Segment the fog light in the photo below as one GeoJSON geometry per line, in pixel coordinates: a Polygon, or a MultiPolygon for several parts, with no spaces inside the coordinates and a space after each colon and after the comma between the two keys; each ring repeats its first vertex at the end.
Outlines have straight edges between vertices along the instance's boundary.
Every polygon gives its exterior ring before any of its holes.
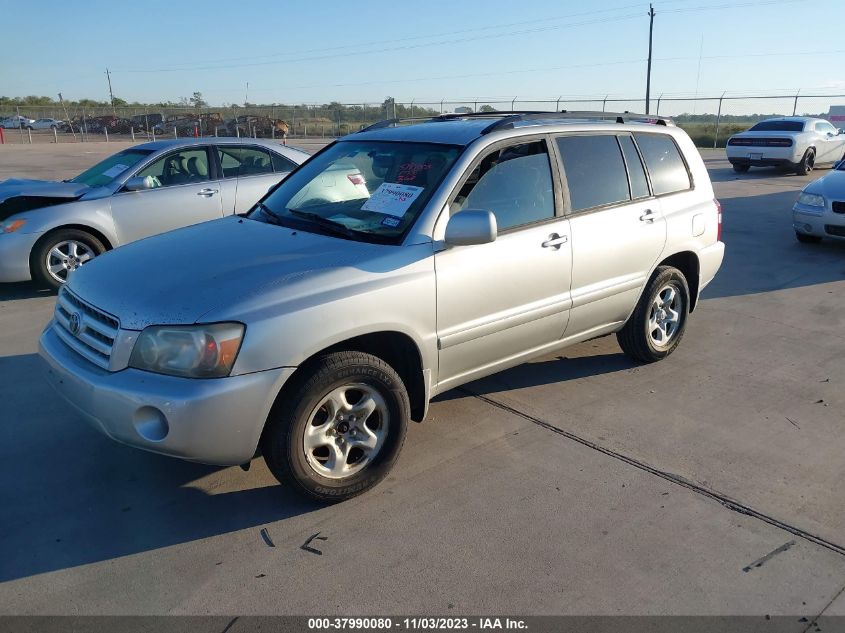
{"type": "Polygon", "coordinates": [[[166,417],[161,411],[154,407],[145,406],[138,409],[133,416],[133,425],[140,436],[149,441],[158,442],[166,438],[169,431],[169,426],[166,417]]]}

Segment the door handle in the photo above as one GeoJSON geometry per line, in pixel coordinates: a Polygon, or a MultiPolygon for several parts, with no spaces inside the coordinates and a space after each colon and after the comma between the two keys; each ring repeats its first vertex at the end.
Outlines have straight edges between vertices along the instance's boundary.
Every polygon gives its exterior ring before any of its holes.
{"type": "Polygon", "coordinates": [[[648,223],[653,223],[655,213],[650,209],[646,209],[643,213],[639,218],[639,220],[648,223]]]}
{"type": "Polygon", "coordinates": [[[205,188],[196,193],[198,196],[209,197],[213,196],[214,194],[218,193],[218,189],[205,188]]]}
{"type": "Polygon", "coordinates": [[[542,242],[542,247],[547,248],[552,248],[555,250],[559,250],[561,245],[568,241],[568,235],[561,236],[556,233],[552,233],[546,241],[542,242]]]}

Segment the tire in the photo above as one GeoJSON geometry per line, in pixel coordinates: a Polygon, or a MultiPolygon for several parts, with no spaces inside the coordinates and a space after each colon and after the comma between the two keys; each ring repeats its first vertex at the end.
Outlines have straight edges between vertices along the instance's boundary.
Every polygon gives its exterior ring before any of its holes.
{"type": "Polygon", "coordinates": [[[327,354],[300,369],[302,374],[273,408],[261,439],[261,450],[268,467],[279,482],[306,496],[321,502],[340,502],[356,496],[378,484],[393,467],[401,451],[410,417],[410,404],[405,385],[392,367],[377,357],[361,352],[346,351],[327,354]],[[365,402],[374,408],[356,418],[350,418],[365,402]],[[369,449],[361,448],[366,441],[374,445],[369,449]]]}
{"type": "Polygon", "coordinates": [[[617,339],[624,353],[637,360],[648,363],[660,360],[668,356],[676,349],[684,335],[689,314],[690,296],[687,280],[678,269],[668,266],[660,266],[655,271],[640,298],[634,311],[624,326],[617,334],[617,339]],[[668,288],[672,289],[674,298],[669,302],[668,288]],[[658,308],[660,300],[671,309],[658,308]],[[657,337],[662,337],[665,342],[661,344],[657,337]],[[671,321],[674,313],[675,320],[671,321]]]}
{"type": "Polygon", "coordinates": [[[807,174],[814,169],[815,161],[815,149],[809,148],[805,153],[801,161],[797,166],[795,170],[795,173],[802,176],[807,174]]]}
{"type": "Polygon", "coordinates": [[[740,174],[749,172],[750,166],[751,165],[745,164],[732,164],[733,169],[735,172],[740,174]]]}
{"type": "Polygon", "coordinates": [[[58,289],[67,280],[67,274],[93,258],[105,252],[106,247],[98,238],[84,231],[76,229],[59,229],[46,235],[37,241],[32,250],[30,257],[30,270],[34,281],[40,285],[54,289],[58,289]],[[56,267],[57,275],[52,274],[48,266],[48,254],[56,267]],[[63,255],[67,262],[61,262],[59,254],[63,255]],[[59,263],[64,264],[60,269],[59,263]]]}
{"type": "Polygon", "coordinates": [[[810,235],[796,232],[795,235],[797,240],[802,243],[809,244],[817,244],[821,242],[822,238],[818,236],[810,235]]]}

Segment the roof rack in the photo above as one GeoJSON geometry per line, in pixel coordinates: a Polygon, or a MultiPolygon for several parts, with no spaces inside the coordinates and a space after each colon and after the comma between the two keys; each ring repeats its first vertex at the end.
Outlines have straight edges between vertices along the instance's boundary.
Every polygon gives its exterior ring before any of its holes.
{"type": "Polygon", "coordinates": [[[495,130],[512,128],[519,122],[537,120],[590,120],[613,121],[620,124],[635,122],[640,123],[652,123],[665,126],[670,125],[675,125],[672,119],[664,116],[626,112],[580,111],[529,111],[509,111],[454,113],[445,113],[429,117],[394,118],[383,120],[363,128],[357,132],[365,132],[395,126],[401,123],[411,123],[444,121],[471,118],[490,118],[495,120],[481,131],[482,136],[495,130]]]}

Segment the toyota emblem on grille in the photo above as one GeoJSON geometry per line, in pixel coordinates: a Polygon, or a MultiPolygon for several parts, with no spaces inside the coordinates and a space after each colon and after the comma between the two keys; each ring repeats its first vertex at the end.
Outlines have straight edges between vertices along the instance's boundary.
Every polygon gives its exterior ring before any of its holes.
{"type": "Polygon", "coordinates": [[[81,329],[81,316],[79,312],[75,312],[70,315],[69,322],[69,328],[70,332],[74,335],[78,335],[81,329]]]}

